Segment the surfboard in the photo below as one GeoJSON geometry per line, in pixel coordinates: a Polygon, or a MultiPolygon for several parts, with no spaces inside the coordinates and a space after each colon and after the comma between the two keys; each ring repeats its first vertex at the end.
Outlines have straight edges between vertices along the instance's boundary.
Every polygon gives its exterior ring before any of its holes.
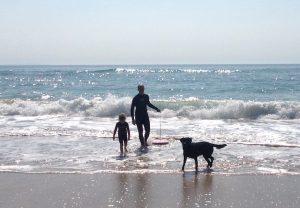
{"type": "Polygon", "coordinates": [[[152,140],[152,144],[155,145],[164,145],[169,144],[169,141],[167,139],[161,138],[156,138],[152,140]]]}

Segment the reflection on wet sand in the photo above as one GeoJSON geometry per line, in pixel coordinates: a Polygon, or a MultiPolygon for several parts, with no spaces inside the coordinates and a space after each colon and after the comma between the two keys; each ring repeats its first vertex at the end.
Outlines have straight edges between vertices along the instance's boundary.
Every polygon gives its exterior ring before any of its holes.
{"type": "Polygon", "coordinates": [[[147,207],[148,203],[148,200],[151,199],[151,191],[150,193],[148,192],[149,182],[149,175],[147,174],[143,174],[141,175],[137,175],[135,186],[134,197],[136,205],[137,208],[140,207],[147,207]]]}
{"type": "Polygon", "coordinates": [[[212,202],[213,193],[213,176],[209,173],[202,174],[197,174],[194,172],[187,172],[182,175],[182,177],[173,177],[168,174],[162,175],[158,178],[155,174],[116,174],[116,183],[114,183],[115,187],[111,187],[115,192],[110,204],[117,207],[138,207],[136,208],[145,207],[160,207],[160,202],[163,201],[165,205],[177,205],[177,207],[189,207],[190,205],[197,206],[204,205],[210,207],[210,203],[212,202]]]}
{"type": "Polygon", "coordinates": [[[151,192],[147,189],[152,186],[148,184],[150,179],[149,180],[148,174],[127,174],[123,173],[125,174],[116,174],[114,175],[116,180],[115,179],[114,187],[111,187],[113,191],[113,198],[112,196],[109,202],[109,206],[114,207],[137,207],[135,208],[147,207],[149,203],[148,200],[151,199],[151,192]]]}
{"type": "Polygon", "coordinates": [[[192,173],[184,173],[182,179],[182,201],[181,205],[184,207],[188,207],[188,206],[192,205],[196,207],[202,205],[206,205],[204,206],[210,207],[209,205],[212,201],[212,191],[213,179],[213,175],[212,175],[208,173],[204,175],[199,176],[198,174],[192,173]]]}

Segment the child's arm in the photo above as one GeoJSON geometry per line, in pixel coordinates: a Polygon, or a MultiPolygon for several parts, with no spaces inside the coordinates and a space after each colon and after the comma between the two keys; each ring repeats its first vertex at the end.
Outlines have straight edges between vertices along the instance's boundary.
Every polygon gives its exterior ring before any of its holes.
{"type": "Polygon", "coordinates": [[[117,126],[116,124],[113,134],[113,140],[115,140],[115,135],[117,130],[117,126]]]}

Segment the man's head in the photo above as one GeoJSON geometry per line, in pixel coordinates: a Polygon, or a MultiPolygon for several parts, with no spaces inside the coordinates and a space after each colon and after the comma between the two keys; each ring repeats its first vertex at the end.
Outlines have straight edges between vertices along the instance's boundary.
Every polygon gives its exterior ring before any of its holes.
{"type": "Polygon", "coordinates": [[[139,94],[144,94],[144,85],[143,84],[139,84],[138,87],[139,94]]]}

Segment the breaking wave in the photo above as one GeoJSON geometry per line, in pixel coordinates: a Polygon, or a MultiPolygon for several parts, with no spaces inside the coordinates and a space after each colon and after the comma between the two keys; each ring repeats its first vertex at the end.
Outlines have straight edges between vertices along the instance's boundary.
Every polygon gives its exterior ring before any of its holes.
{"type": "MultiPolygon", "coordinates": [[[[255,119],[265,117],[272,119],[300,119],[300,102],[271,101],[269,102],[245,101],[239,100],[207,100],[195,98],[187,98],[189,99],[165,100],[153,100],[153,103],[159,107],[162,111],[161,116],[166,118],[177,117],[183,117],[191,119],[255,119]]],[[[130,111],[131,97],[117,97],[109,94],[107,97],[103,98],[98,97],[89,100],[81,97],[70,101],[61,99],[56,101],[43,100],[37,101],[16,99],[8,100],[0,100],[0,116],[12,116],[16,115],[29,116],[52,115],[82,116],[91,117],[114,117],[122,113],[130,115],[130,111]]],[[[153,111],[149,111],[150,115],[159,118],[160,114],[153,111]]]]}

